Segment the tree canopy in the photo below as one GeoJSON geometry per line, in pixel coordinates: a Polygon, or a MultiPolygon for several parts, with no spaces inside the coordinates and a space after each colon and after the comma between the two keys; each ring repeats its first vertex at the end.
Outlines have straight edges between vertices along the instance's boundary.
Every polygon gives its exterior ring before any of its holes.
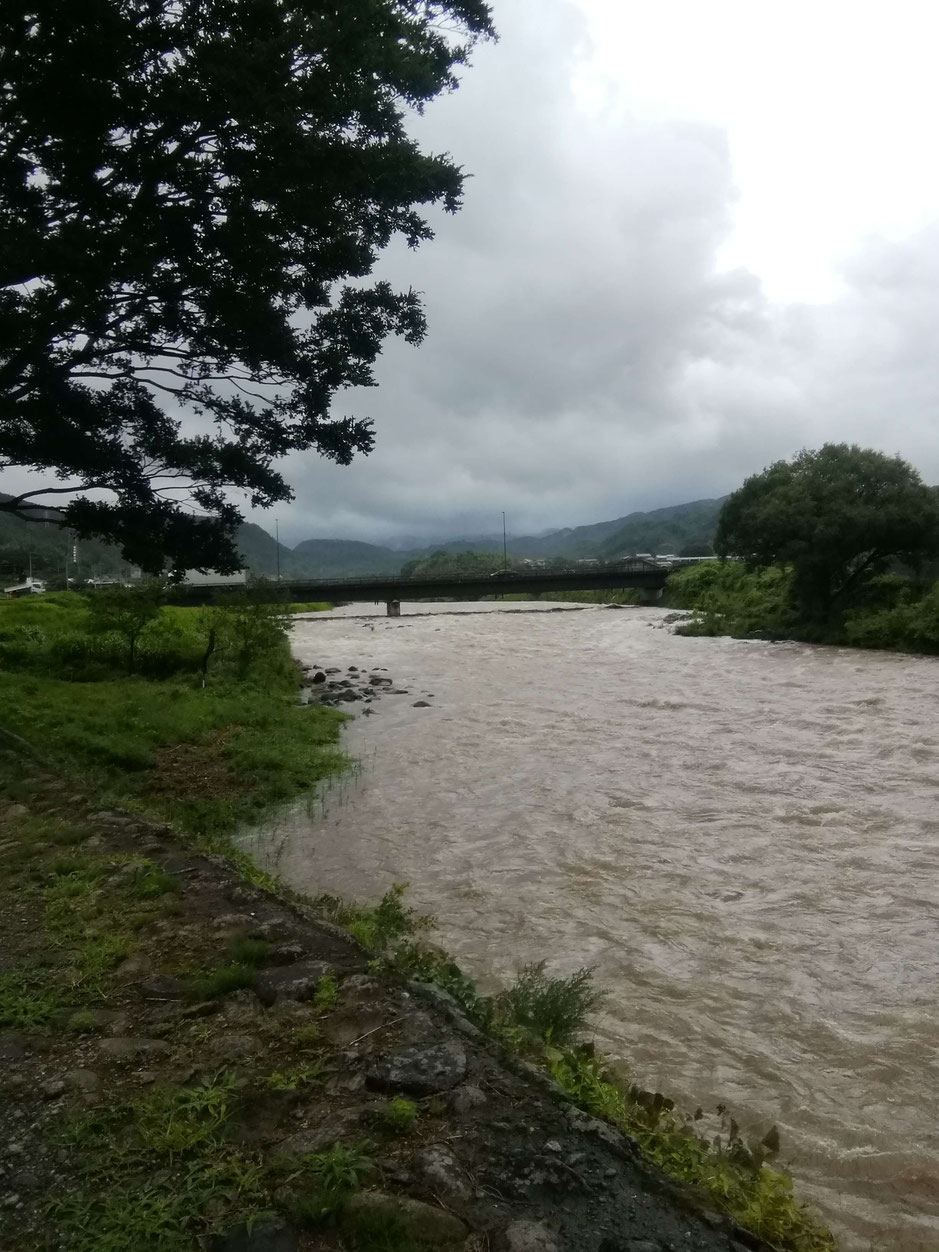
{"type": "Polygon", "coordinates": [[[816,451],[802,451],[789,461],[779,461],[749,479],[727,499],[720,514],[715,542],[717,555],[741,557],[750,566],[790,565],[793,571],[793,592],[798,609],[808,617],[825,618],[844,610],[868,581],[896,560],[914,567],[924,558],[939,551],[939,492],[923,483],[916,470],[900,458],[848,444],[828,444],[816,451]]]}
{"type": "Polygon", "coordinates": [[[452,87],[474,41],[493,33],[485,0],[109,0],[8,0],[0,9],[0,470],[21,466],[42,476],[38,484],[0,505],[25,517],[61,498],[62,522],[80,535],[115,541],[128,558],[148,570],[210,565],[228,571],[240,564],[231,536],[240,516],[229,492],[241,492],[253,506],[269,506],[292,495],[275,462],[290,452],[312,450],[343,464],[373,446],[372,424],[330,410],[337,391],[373,383],[372,366],[388,334],[419,344],[426,328],[417,293],[365,281],[382,249],[396,236],[413,247],[433,236],[421,206],[460,207],[463,174],[448,156],[425,153],[406,135],[406,115],[452,87]]]}

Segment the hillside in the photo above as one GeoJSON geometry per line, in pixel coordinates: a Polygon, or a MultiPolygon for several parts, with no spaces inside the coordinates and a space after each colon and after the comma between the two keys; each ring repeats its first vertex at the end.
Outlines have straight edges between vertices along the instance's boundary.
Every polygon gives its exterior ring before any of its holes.
{"type": "Polygon", "coordinates": [[[643,513],[632,514],[620,520],[618,527],[601,542],[598,553],[604,560],[640,552],[679,552],[688,547],[711,548],[723,499],[706,499],[643,513]]]}
{"type": "MultiPolygon", "coordinates": [[[[74,540],[70,532],[63,531],[53,520],[27,521],[0,512],[0,582],[14,581],[28,572],[31,557],[34,576],[48,579],[64,579],[66,559],[69,564],[69,577],[76,577],[76,566],[72,560],[74,540]]],[[[81,578],[103,575],[115,575],[128,567],[118,550],[95,540],[84,540],[77,546],[78,572],[81,578]]],[[[46,510],[50,518],[55,516],[54,510],[46,510]]],[[[10,499],[8,495],[0,494],[0,499],[10,499]]]]}
{"type": "Polygon", "coordinates": [[[397,573],[405,562],[419,556],[427,555],[429,548],[416,551],[396,551],[389,548],[357,541],[326,539],[310,539],[302,542],[293,549],[292,556],[301,575],[316,577],[334,577],[397,573]]]}
{"type": "MultiPolygon", "coordinates": [[[[539,536],[518,536],[508,539],[509,557],[548,560],[590,558],[609,560],[641,551],[680,552],[686,548],[705,549],[711,544],[723,499],[706,499],[646,512],[636,512],[617,519],[555,531],[539,536]]],[[[425,560],[440,551],[456,554],[484,551],[501,552],[501,536],[478,539],[459,538],[406,550],[344,539],[308,539],[291,548],[280,544],[262,526],[247,522],[238,529],[237,542],[250,573],[274,578],[278,571],[278,553],[282,579],[348,577],[398,573],[405,564],[425,560]]],[[[51,522],[35,523],[0,514],[0,579],[19,577],[26,569],[32,552],[34,574],[57,579],[63,574],[67,552],[71,556],[72,538],[51,522]]],[[[83,578],[127,572],[128,567],[117,549],[93,540],[83,540],[78,547],[78,570],[70,560],[69,575],[83,578]]]]}

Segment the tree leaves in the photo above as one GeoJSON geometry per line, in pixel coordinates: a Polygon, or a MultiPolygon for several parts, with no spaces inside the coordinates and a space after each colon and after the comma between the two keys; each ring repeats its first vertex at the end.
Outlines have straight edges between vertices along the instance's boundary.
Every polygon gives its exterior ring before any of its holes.
{"type": "MultiPolygon", "coordinates": [[[[451,88],[474,40],[493,34],[485,0],[343,0],[209,0],[195,7],[166,0],[91,0],[79,9],[49,0],[14,0],[0,11],[0,467],[23,466],[74,486],[78,499],[62,509],[64,523],[79,534],[114,540],[144,569],[238,566],[231,533],[239,517],[227,494],[232,487],[264,507],[292,494],[274,462],[292,452],[314,450],[343,464],[373,447],[369,421],[331,414],[332,398],[344,387],[374,385],[372,366],[389,334],[418,345],[426,329],[419,298],[383,282],[361,286],[383,248],[398,234],[412,246],[433,237],[421,207],[459,208],[463,174],[448,158],[422,153],[404,132],[404,112],[451,88]]],[[[0,504],[29,517],[29,500],[0,504]]]]}

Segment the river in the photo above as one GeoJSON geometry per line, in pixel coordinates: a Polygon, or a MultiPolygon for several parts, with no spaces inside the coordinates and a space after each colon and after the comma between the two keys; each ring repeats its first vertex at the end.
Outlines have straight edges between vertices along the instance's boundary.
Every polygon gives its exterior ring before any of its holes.
{"type": "Polygon", "coordinates": [[[510,978],[521,964],[544,958],[555,973],[590,965],[610,995],[595,1025],[603,1049],[626,1060],[637,1079],[690,1109],[727,1104],[745,1132],[775,1124],[801,1196],[822,1213],[848,1252],[939,1249],[939,1162],[937,978],[939,971],[939,660],[790,644],[674,637],[653,607],[549,612],[544,604],[404,605],[400,620],[355,605],[295,624],[292,641],[298,659],[322,665],[384,667],[407,695],[386,695],[345,730],[345,745],[361,765],[312,805],[299,803],[244,840],[255,856],[299,888],[376,899],[394,881],[409,881],[411,903],[439,917],[438,940],[488,986],[510,978]]]}

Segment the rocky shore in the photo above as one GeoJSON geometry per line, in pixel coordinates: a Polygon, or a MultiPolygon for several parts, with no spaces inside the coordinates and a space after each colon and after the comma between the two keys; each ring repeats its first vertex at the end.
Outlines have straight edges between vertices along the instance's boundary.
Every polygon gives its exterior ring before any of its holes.
{"type": "MultiPolygon", "coordinates": [[[[247,879],[243,871],[217,857],[194,854],[169,829],[109,808],[33,763],[7,753],[0,760],[0,1023],[0,1245],[5,1249],[213,1248],[218,1252],[408,1251],[422,1247],[487,1252],[733,1252],[769,1248],[650,1167],[632,1140],[577,1109],[545,1074],[504,1051],[475,1028],[442,990],[404,980],[305,904],[247,879]]],[[[389,675],[350,669],[345,676],[312,667],[306,681],[329,702],[370,705],[395,689],[389,675]]]]}

